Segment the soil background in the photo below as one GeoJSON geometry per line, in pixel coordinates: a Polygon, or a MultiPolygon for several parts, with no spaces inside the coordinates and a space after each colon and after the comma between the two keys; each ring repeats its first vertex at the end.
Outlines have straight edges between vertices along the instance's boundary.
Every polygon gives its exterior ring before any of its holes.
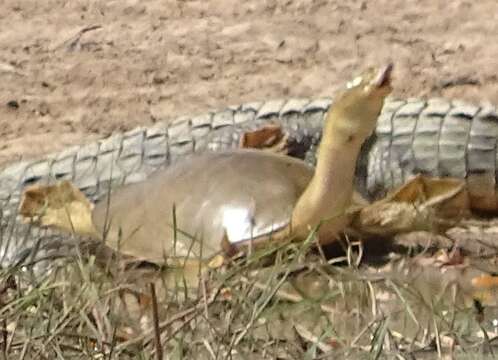
{"type": "Polygon", "coordinates": [[[37,156],[110,135],[114,131],[121,131],[182,115],[190,115],[249,101],[291,97],[330,97],[352,74],[365,67],[391,60],[395,63],[395,97],[426,97],[439,96],[478,103],[484,101],[498,104],[498,2],[494,0],[467,1],[463,0],[382,0],[370,1],[214,0],[210,1],[132,0],[97,1],[91,0],[2,0],[0,4],[0,164],[37,156]]]}

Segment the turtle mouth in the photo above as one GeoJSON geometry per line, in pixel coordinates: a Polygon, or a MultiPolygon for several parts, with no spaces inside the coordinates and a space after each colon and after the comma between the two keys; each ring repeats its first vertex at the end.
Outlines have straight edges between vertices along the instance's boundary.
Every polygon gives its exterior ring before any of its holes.
{"type": "Polygon", "coordinates": [[[381,88],[385,87],[390,86],[391,82],[391,76],[393,68],[394,67],[392,63],[390,63],[380,69],[376,77],[373,82],[373,83],[377,88],[381,88]]]}

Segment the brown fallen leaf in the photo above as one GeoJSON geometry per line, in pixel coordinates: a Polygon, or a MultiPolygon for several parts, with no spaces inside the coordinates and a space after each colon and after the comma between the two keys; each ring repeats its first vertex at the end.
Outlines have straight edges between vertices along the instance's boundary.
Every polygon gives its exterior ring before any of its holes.
{"type": "Polygon", "coordinates": [[[23,216],[25,221],[47,227],[52,226],[73,233],[80,235],[89,235],[97,238],[99,237],[92,221],[92,213],[93,205],[78,188],[68,181],[61,181],[54,185],[34,185],[25,189],[22,195],[19,212],[23,216]]]}
{"type": "Polygon", "coordinates": [[[446,228],[455,223],[460,219],[470,214],[470,203],[464,180],[449,178],[432,178],[419,175],[414,178],[384,198],[364,207],[357,212],[353,222],[353,228],[363,234],[390,236],[398,233],[411,231],[434,230],[439,231],[446,228]]]}
{"type": "Polygon", "coordinates": [[[468,175],[466,179],[466,183],[467,189],[470,195],[471,206],[473,210],[496,215],[498,211],[498,200],[497,193],[495,190],[495,177],[488,172],[480,174],[473,173],[468,175]]]}
{"type": "Polygon", "coordinates": [[[498,276],[486,274],[482,274],[482,275],[474,277],[471,281],[472,286],[474,290],[474,298],[480,301],[482,304],[487,305],[491,304],[496,306],[496,304],[498,297],[498,276]]]}
{"type": "Polygon", "coordinates": [[[498,276],[488,275],[482,275],[472,279],[472,285],[477,289],[490,289],[494,288],[498,289],[498,276]]]}
{"type": "Polygon", "coordinates": [[[287,145],[288,135],[283,132],[281,126],[277,125],[267,125],[256,130],[245,132],[240,139],[239,147],[244,148],[251,148],[262,149],[279,153],[287,153],[287,145]]]}

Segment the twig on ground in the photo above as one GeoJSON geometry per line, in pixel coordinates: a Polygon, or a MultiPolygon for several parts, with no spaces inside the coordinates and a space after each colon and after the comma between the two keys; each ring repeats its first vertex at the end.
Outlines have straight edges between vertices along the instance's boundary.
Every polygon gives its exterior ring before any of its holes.
{"type": "Polygon", "coordinates": [[[163,351],[161,343],[161,338],[159,323],[158,307],[157,300],[156,292],[154,283],[150,283],[150,289],[152,301],[153,324],[154,326],[154,337],[156,349],[156,358],[159,360],[163,360],[163,351]]]}
{"type": "Polygon", "coordinates": [[[55,47],[54,50],[57,50],[65,46],[67,51],[74,51],[77,47],[78,46],[82,36],[86,33],[92,31],[97,30],[102,28],[102,25],[91,25],[85,27],[78,31],[78,33],[70,38],[64,41],[60,44],[55,47]]]}

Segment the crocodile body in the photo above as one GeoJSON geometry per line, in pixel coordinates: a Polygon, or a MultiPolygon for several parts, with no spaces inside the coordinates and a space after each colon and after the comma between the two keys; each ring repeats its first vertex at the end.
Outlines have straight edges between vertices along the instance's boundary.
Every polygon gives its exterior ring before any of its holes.
{"type": "MultiPolygon", "coordinates": [[[[315,160],[315,151],[320,139],[323,118],[332,103],[331,99],[308,100],[304,98],[251,103],[229,107],[223,110],[192,117],[184,117],[162,122],[148,128],[139,128],[82,146],[77,146],[38,160],[21,162],[8,166],[0,172],[0,201],[3,222],[0,247],[0,263],[4,265],[13,261],[20,250],[28,248],[40,234],[15,220],[20,194],[25,186],[40,182],[47,183],[64,179],[70,180],[92,200],[96,200],[108,191],[110,187],[144,180],[149,174],[194,152],[222,150],[238,146],[241,134],[269,124],[279,124],[289,136],[297,152],[312,164],[315,160]]],[[[366,198],[375,199],[414,174],[423,173],[435,176],[451,176],[467,179],[474,201],[483,204],[483,208],[496,206],[498,115],[495,107],[488,105],[477,106],[456,101],[437,99],[426,100],[416,99],[401,100],[389,99],[385,104],[375,132],[363,148],[357,167],[356,187],[366,198]]]]}

